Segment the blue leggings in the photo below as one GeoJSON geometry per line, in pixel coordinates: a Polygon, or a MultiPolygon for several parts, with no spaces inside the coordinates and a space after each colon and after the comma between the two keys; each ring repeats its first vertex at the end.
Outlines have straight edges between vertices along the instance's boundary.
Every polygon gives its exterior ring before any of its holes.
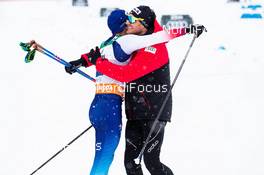
{"type": "Polygon", "coordinates": [[[120,138],[122,126],[122,109],[121,107],[122,103],[122,99],[120,96],[112,94],[96,94],[91,105],[89,113],[90,121],[95,129],[96,138],[95,147],[95,156],[92,168],[90,175],[107,175],[110,166],[112,162],[114,157],[114,153],[118,145],[120,138]]]}

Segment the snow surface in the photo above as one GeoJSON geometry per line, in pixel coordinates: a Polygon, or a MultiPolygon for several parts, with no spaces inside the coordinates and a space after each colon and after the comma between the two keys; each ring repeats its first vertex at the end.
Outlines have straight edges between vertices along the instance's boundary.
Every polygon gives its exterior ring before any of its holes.
{"type": "MultiPolygon", "coordinates": [[[[162,14],[190,14],[196,23],[204,24],[209,32],[197,39],[184,66],[180,76],[173,91],[173,113],[172,122],[167,125],[161,158],[163,162],[173,169],[174,173],[178,175],[264,175],[264,90],[264,54],[263,50],[264,28],[264,19],[239,19],[244,10],[239,3],[228,3],[224,0],[174,0],[151,1],[147,0],[130,1],[126,0],[89,0],[90,7],[71,7],[71,0],[19,0],[1,0],[0,5],[0,38],[1,60],[0,75],[1,79],[0,102],[0,136],[1,140],[0,149],[0,175],[25,175],[30,173],[90,125],[88,117],[89,106],[94,96],[94,84],[77,74],[71,76],[65,73],[64,67],[38,52],[35,59],[31,64],[24,64],[25,53],[19,48],[19,42],[34,39],[42,45],[67,61],[73,60],[108,37],[110,33],[106,25],[106,18],[99,18],[99,8],[104,7],[118,7],[129,10],[138,5],[143,4],[150,5],[156,12],[159,18],[162,14]]],[[[85,175],[89,174],[94,154],[94,131],[93,128],[39,171],[39,175],[67,174],[85,175]]],[[[191,36],[185,36],[168,43],[171,63],[171,76],[174,77],[191,40],[191,36]]],[[[108,175],[125,175],[125,170],[123,164],[124,138],[124,133],[108,175]]],[[[94,67],[84,70],[94,76],[94,67]]],[[[252,1],[248,3],[259,3],[264,5],[263,1],[252,1]]],[[[264,8],[258,10],[264,17],[264,8]]],[[[124,126],[126,120],[123,115],[124,126]]]]}

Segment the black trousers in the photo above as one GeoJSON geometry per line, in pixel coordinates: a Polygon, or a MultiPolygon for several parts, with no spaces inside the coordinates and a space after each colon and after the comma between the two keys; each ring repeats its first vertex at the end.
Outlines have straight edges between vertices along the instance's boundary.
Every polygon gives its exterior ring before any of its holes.
{"type": "MultiPolygon", "coordinates": [[[[138,157],[140,152],[149,133],[153,123],[153,121],[147,120],[135,120],[131,121],[127,120],[125,135],[126,140],[125,157],[124,162],[127,174],[128,175],[144,175],[140,165],[136,164],[134,160],[138,157]]],[[[155,128],[150,140],[144,152],[143,157],[144,162],[146,167],[151,175],[173,175],[173,173],[169,167],[160,162],[160,154],[164,136],[164,129],[167,123],[163,121],[159,121],[155,128]]]]}

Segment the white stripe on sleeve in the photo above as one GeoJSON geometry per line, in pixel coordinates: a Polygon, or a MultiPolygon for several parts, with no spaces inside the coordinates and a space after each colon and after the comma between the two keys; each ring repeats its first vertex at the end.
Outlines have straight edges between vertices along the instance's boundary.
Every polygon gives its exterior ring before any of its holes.
{"type": "Polygon", "coordinates": [[[133,53],[134,51],[153,45],[161,43],[167,42],[171,39],[170,38],[166,31],[161,31],[148,35],[137,35],[131,34],[125,35],[119,38],[117,41],[120,45],[122,49],[125,53],[129,55],[133,53]]]}

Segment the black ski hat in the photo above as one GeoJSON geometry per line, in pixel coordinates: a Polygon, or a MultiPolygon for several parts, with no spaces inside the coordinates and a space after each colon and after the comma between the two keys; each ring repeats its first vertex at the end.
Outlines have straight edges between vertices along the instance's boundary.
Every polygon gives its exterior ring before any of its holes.
{"type": "Polygon", "coordinates": [[[156,14],[155,13],[149,6],[145,6],[141,5],[142,6],[139,6],[131,10],[130,13],[131,14],[135,17],[139,18],[143,18],[145,20],[141,21],[140,21],[145,28],[149,30],[152,29],[154,29],[154,22],[156,18],[156,14]]]}

